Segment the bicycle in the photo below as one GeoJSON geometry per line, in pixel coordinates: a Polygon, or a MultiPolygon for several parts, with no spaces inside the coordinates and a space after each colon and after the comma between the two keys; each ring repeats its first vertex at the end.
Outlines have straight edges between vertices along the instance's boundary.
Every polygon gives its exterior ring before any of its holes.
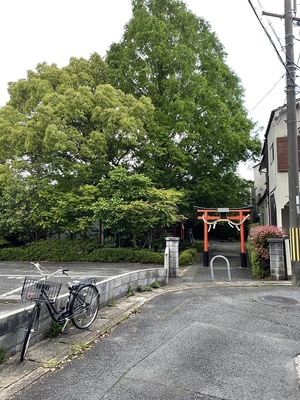
{"type": "Polygon", "coordinates": [[[67,325],[70,320],[77,329],[83,330],[89,328],[96,318],[99,310],[99,292],[96,286],[96,278],[90,278],[80,281],[75,281],[67,283],[69,294],[65,306],[59,309],[56,308],[54,304],[59,294],[62,284],[47,280],[51,277],[60,273],[67,275],[68,270],[61,268],[51,274],[37,262],[31,262],[32,266],[44,277],[38,280],[27,277],[25,277],[21,294],[21,299],[24,301],[28,300],[36,303],[28,316],[26,331],[20,357],[20,363],[24,360],[28,350],[29,344],[32,334],[38,331],[40,315],[43,304],[45,304],[53,321],[63,325],[60,333],[68,333],[67,325]]]}

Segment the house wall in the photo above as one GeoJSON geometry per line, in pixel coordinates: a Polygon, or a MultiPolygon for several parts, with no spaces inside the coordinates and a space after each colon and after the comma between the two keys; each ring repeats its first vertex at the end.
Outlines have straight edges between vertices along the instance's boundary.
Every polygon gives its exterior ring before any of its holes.
{"type": "Polygon", "coordinates": [[[255,210],[256,222],[258,222],[262,225],[269,225],[269,214],[267,197],[264,198],[265,193],[266,189],[266,171],[261,172],[259,168],[260,166],[259,164],[253,167],[254,177],[254,193],[253,191],[255,210]]]}
{"type": "MultiPolygon", "coordinates": [[[[289,223],[288,196],[289,192],[287,167],[288,163],[287,154],[287,145],[283,146],[282,142],[278,144],[278,138],[287,138],[287,126],[286,122],[287,118],[285,106],[272,111],[265,137],[262,162],[258,165],[256,173],[254,168],[254,183],[255,187],[260,188],[264,187],[267,191],[265,200],[260,202],[258,207],[261,218],[260,221],[261,224],[270,225],[274,224],[284,228],[288,231],[289,223]],[[260,183],[264,175],[264,184],[260,183]],[[263,172],[263,176],[259,175],[259,171],[263,172]],[[280,159],[281,168],[278,167],[280,159]],[[285,164],[285,168],[281,167],[285,164]]],[[[297,110],[297,120],[300,120],[300,111],[298,105],[297,110]]],[[[257,192],[256,200],[259,202],[259,197],[257,192]]]]}
{"type": "Polygon", "coordinates": [[[270,220],[270,224],[274,224],[279,227],[283,227],[282,212],[288,200],[287,193],[288,195],[288,179],[287,172],[278,172],[278,150],[277,137],[287,137],[286,112],[279,109],[275,114],[268,133],[267,145],[268,151],[268,159],[269,163],[268,167],[269,187],[270,220]],[[272,202],[274,202],[276,209],[276,216],[272,216],[272,202]]]}

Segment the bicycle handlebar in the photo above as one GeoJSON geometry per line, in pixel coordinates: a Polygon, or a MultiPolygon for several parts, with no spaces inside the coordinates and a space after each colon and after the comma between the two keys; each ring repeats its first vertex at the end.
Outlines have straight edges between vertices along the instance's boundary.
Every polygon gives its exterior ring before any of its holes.
{"type": "Polygon", "coordinates": [[[51,275],[49,272],[46,268],[41,266],[38,262],[31,262],[31,263],[36,270],[42,275],[47,277],[51,277],[59,273],[61,273],[65,275],[69,275],[66,273],[70,270],[67,269],[64,269],[61,267],[53,273],[51,275]]]}

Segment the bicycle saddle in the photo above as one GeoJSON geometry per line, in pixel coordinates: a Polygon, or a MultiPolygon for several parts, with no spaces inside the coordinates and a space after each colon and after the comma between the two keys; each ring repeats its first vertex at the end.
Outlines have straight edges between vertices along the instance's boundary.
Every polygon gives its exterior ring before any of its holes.
{"type": "Polygon", "coordinates": [[[96,283],[96,279],[94,278],[88,278],[80,281],[76,281],[68,282],[67,285],[69,289],[77,289],[81,286],[83,286],[89,284],[95,285],[96,283]]]}

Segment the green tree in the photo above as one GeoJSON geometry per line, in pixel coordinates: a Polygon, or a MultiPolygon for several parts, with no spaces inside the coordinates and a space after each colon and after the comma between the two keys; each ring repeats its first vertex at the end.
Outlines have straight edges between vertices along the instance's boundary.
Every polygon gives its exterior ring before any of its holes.
{"type": "Polygon", "coordinates": [[[0,109],[0,141],[1,151],[0,160],[1,172],[0,228],[4,234],[11,233],[25,240],[33,240],[48,234],[64,232],[73,236],[86,231],[94,216],[91,205],[97,195],[92,191],[99,181],[105,178],[110,170],[121,165],[128,169],[134,168],[140,161],[138,155],[142,143],[147,141],[147,126],[153,120],[153,107],[149,98],[143,97],[136,99],[133,95],[124,93],[119,89],[113,88],[107,81],[107,66],[96,53],[88,60],[72,58],[68,66],[60,69],[53,65],[39,64],[35,72],[28,71],[27,78],[9,84],[10,100],[5,107],[0,109]]]}
{"type": "Polygon", "coordinates": [[[178,213],[178,206],[182,201],[182,193],[171,189],[167,190],[155,188],[149,177],[139,174],[130,174],[123,168],[117,168],[109,173],[109,179],[101,181],[98,186],[101,195],[93,206],[96,218],[104,222],[106,227],[111,229],[113,235],[122,235],[130,238],[132,244],[135,248],[143,241],[142,247],[148,244],[149,249],[151,247],[153,236],[158,235],[165,228],[185,218],[178,213]]]}
{"type": "Polygon", "coordinates": [[[219,182],[228,182],[225,192],[230,192],[234,203],[240,198],[240,190],[246,184],[236,176],[234,186],[232,175],[236,175],[237,167],[240,162],[259,155],[260,143],[256,135],[252,137],[250,133],[254,126],[248,118],[243,102],[244,91],[238,77],[226,64],[226,54],[222,45],[212,31],[209,24],[189,11],[183,1],[173,0],[132,0],[133,16],[126,26],[122,41],[111,45],[106,57],[111,83],[127,93],[131,93],[138,97],[149,96],[155,108],[155,123],[149,132],[150,141],[140,150],[140,157],[143,161],[141,171],[150,176],[156,184],[165,187],[186,188],[191,194],[192,201],[210,206],[215,196],[221,204],[225,187],[220,188],[219,182]],[[208,192],[202,197],[201,188],[210,187],[211,198],[208,192]]]}
{"type": "Polygon", "coordinates": [[[47,220],[46,216],[49,214],[49,203],[46,198],[49,198],[51,187],[45,180],[37,180],[31,176],[24,176],[15,173],[13,169],[7,164],[5,165],[0,165],[0,230],[2,235],[8,237],[13,237],[21,241],[30,241],[37,240],[46,236],[48,231],[47,220]]]}
{"type": "Polygon", "coordinates": [[[60,69],[53,65],[39,64],[36,72],[29,71],[26,79],[10,84],[9,90],[11,98],[7,105],[0,110],[0,144],[4,150],[1,154],[0,161],[5,162],[18,161],[18,168],[22,173],[48,178],[66,190],[84,184],[94,184],[114,166],[132,164],[136,159],[136,154],[140,144],[146,137],[145,127],[153,116],[153,107],[149,99],[142,97],[137,100],[130,94],[126,94],[106,83],[106,65],[95,53],[89,61],[73,58],[68,66],[60,69]]]}

